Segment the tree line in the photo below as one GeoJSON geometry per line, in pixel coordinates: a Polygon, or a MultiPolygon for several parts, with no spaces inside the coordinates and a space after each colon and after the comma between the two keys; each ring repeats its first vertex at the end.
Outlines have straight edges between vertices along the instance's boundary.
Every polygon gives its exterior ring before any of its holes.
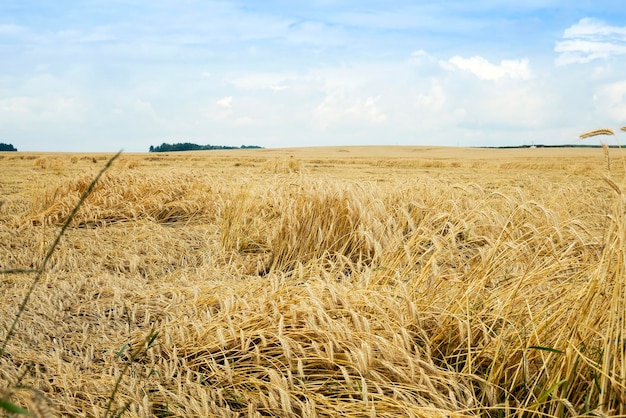
{"type": "Polygon", "coordinates": [[[17,151],[17,149],[11,144],[0,143],[0,152],[7,151],[17,151]]]}
{"type": "Polygon", "coordinates": [[[259,149],[263,147],[252,145],[243,145],[239,147],[233,146],[209,145],[200,145],[192,143],[176,143],[172,144],[166,143],[162,143],[161,145],[149,147],[149,152],[167,152],[184,151],[207,150],[216,150],[239,149],[259,149]]]}

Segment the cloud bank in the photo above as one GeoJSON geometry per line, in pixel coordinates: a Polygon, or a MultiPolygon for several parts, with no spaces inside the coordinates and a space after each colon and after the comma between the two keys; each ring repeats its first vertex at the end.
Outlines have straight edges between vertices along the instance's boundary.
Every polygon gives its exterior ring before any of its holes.
{"type": "Polygon", "coordinates": [[[621,3],[606,7],[602,15],[591,2],[582,1],[575,7],[562,0],[547,6],[533,2],[514,4],[502,1],[450,2],[401,1],[385,5],[378,2],[314,2],[298,5],[277,0],[256,4],[227,1],[190,1],[174,5],[166,1],[125,3],[99,0],[71,5],[64,3],[49,5],[27,0],[14,5],[0,4],[0,52],[6,58],[0,71],[0,141],[14,143],[20,150],[95,151],[146,151],[149,145],[180,140],[223,145],[254,144],[269,147],[352,144],[393,144],[487,146],[539,143],[554,144],[576,142],[579,133],[597,127],[626,124],[626,27],[615,22],[626,21],[621,3]],[[560,21],[556,16],[577,16],[560,21]]]}
{"type": "Polygon", "coordinates": [[[563,36],[563,39],[557,42],[555,50],[559,55],[556,61],[557,65],[582,64],[601,59],[607,59],[615,56],[626,55],[626,26],[621,27],[608,25],[604,21],[593,18],[583,18],[577,23],[566,29],[563,36]]]}

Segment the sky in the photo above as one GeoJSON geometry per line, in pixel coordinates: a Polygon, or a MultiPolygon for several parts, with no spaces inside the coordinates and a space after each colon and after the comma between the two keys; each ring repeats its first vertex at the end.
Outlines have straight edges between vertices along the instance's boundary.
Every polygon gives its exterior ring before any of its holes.
{"type": "Polygon", "coordinates": [[[408,145],[497,146],[577,143],[579,134],[597,128],[618,129],[626,124],[626,9],[623,0],[474,0],[410,0],[308,0],[221,1],[205,0],[75,0],[1,0],[0,5],[0,142],[13,144],[19,151],[146,152],[150,145],[180,142],[235,146],[291,147],[337,145],[408,145]]]}

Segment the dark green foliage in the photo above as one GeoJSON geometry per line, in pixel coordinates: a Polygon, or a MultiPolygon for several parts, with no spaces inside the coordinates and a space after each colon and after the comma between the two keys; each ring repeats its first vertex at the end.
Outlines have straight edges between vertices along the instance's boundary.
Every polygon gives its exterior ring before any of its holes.
{"type": "MultiPolygon", "coordinates": [[[[476,148],[495,149],[510,149],[533,148],[586,148],[584,149],[593,148],[602,148],[602,145],[577,144],[552,145],[546,145],[538,144],[536,145],[524,145],[502,146],[490,146],[478,147],[476,148]]],[[[608,145],[609,148],[619,148],[619,145],[608,145]]]]}
{"type": "Polygon", "coordinates": [[[184,151],[207,150],[214,150],[237,149],[242,149],[263,148],[259,146],[249,145],[250,146],[243,145],[240,147],[231,146],[209,145],[201,145],[190,143],[175,143],[173,144],[163,143],[158,146],[150,146],[149,152],[167,152],[184,151]]]}
{"type": "Polygon", "coordinates": [[[11,144],[0,143],[0,152],[5,151],[17,151],[17,149],[11,144]]]}

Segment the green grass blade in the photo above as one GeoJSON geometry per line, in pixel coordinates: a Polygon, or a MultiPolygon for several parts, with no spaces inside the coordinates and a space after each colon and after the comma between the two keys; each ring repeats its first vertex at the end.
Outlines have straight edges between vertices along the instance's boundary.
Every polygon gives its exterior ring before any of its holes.
{"type": "Polygon", "coordinates": [[[4,410],[10,413],[30,416],[30,415],[29,411],[21,407],[0,398],[0,409],[4,410]]]}
{"type": "Polygon", "coordinates": [[[557,349],[549,347],[537,346],[531,346],[528,348],[533,349],[535,349],[545,351],[561,354],[565,353],[564,352],[564,351],[557,349]]]}

